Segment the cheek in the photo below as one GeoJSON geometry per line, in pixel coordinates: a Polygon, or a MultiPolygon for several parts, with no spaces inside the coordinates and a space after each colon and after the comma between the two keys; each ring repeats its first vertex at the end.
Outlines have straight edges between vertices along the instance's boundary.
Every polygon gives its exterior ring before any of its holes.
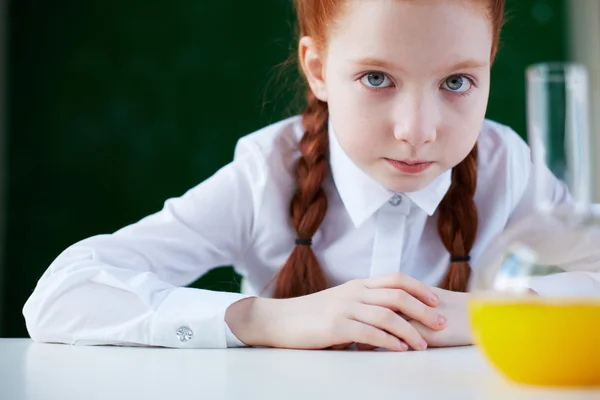
{"type": "Polygon", "coordinates": [[[447,159],[449,163],[448,167],[453,167],[465,158],[469,154],[476,142],[479,135],[481,124],[476,125],[478,126],[466,126],[462,130],[451,133],[453,145],[445,147],[448,155],[447,159]]]}
{"type": "MultiPolygon", "coordinates": [[[[472,132],[474,128],[477,132],[480,129],[486,113],[489,90],[485,87],[483,88],[479,88],[470,95],[465,98],[456,99],[454,103],[449,105],[446,115],[448,123],[454,126],[456,131],[463,129],[468,132],[472,132]]],[[[468,133],[465,138],[469,137],[468,133]]]]}
{"type": "Polygon", "coordinates": [[[442,130],[442,134],[441,147],[444,148],[445,158],[448,164],[446,167],[450,168],[454,166],[467,156],[475,144],[479,135],[485,116],[485,104],[482,108],[481,99],[473,102],[465,102],[470,103],[469,107],[460,112],[449,114],[445,124],[446,129],[442,130]]]}
{"type": "Polygon", "coordinates": [[[339,114],[332,110],[331,115],[336,135],[340,145],[350,158],[357,164],[362,165],[370,159],[372,154],[375,153],[375,141],[373,135],[373,127],[366,121],[355,114],[343,112],[339,114]]]}
{"type": "Polygon", "coordinates": [[[363,166],[371,160],[377,153],[377,149],[381,148],[382,136],[386,126],[382,110],[365,101],[365,94],[360,92],[359,82],[337,82],[332,78],[328,83],[328,100],[330,114],[338,141],[343,149],[354,162],[363,166]]]}
{"type": "Polygon", "coordinates": [[[361,147],[374,148],[377,143],[383,141],[382,136],[391,131],[388,108],[387,104],[378,97],[367,93],[365,89],[361,87],[359,82],[351,81],[341,81],[331,80],[328,84],[328,102],[330,114],[338,135],[340,139],[340,143],[345,142],[346,146],[345,150],[350,152],[350,147],[361,147]]]}

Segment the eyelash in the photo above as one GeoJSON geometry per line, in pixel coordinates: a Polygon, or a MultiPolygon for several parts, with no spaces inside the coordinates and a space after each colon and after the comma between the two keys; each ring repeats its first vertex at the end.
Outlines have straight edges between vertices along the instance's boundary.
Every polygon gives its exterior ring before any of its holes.
{"type": "MultiPolygon", "coordinates": [[[[462,97],[466,97],[470,95],[473,89],[478,87],[474,79],[468,75],[460,74],[454,74],[445,78],[442,83],[449,78],[453,76],[459,76],[466,79],[471,83],[471,87],[468,91],[464,92],[457,92],[447,91],[452,94],[462,97]]],[[[382,88],[376,88],[367,86],[362,83],[362,79],[370,74],[375,73],[379,73],[385,75],[391,82],[395,82],[387,74],[380,71],[369,71],[359,76],[358,80],[363,87],[368,90],[372,92],[379,92],[388,89],[392,88],[393,86],[382,88]]]]}

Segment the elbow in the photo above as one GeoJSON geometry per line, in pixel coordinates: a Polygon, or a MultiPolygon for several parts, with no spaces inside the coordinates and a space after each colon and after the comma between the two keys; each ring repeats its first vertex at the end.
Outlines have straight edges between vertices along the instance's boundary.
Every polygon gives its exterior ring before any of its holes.
{"type": "Polygon", "coordinates": [[[34,342],[43,343],[63,343],[67,344],[72,343],[71,339],[66,334],[64,326],[61,327],[58,320],[50,317],[54,313],[48,309],[48,305],[42,303],[34,291],[23,307],[22,313],[24,318],[27,331],[30,337],[34,342]]]}

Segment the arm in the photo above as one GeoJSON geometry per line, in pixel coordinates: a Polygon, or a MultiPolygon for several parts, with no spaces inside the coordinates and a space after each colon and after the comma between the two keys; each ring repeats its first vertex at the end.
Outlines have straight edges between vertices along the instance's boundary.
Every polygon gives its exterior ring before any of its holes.
{"type": "Polygon", "coordinates": [[[225,317],[227,306],[246,296],[234,293],[225,293],[181,287],[190,283],[213,267],[235,263],[251,244],[255,203],[259,202],[260,190],[266,174],[264,158],[253,148],[240,149],[236,160],[182,196],[167,201],[162,210],[110,235],[100,235],[86,239],[70,247],[57,258],[44,273],[23,309],[27,327],[34,341],[76,344],[103,344],[178,347],[227,347],[225,317]]]}

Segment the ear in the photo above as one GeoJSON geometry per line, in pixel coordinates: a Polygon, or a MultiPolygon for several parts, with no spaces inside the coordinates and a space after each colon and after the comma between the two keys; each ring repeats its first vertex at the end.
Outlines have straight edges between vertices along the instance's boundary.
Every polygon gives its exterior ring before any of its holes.
{"type": "Polygon", "coordinates": [[[321,53],[319,52],[315,42],[311,37],[305,36],[300,39],[299,46],[299,58],[302,70],[308,81],[310,87],[316,97],[321,101],[326,102],[328,97],[325,82],[325,63],[321,53]]]}

